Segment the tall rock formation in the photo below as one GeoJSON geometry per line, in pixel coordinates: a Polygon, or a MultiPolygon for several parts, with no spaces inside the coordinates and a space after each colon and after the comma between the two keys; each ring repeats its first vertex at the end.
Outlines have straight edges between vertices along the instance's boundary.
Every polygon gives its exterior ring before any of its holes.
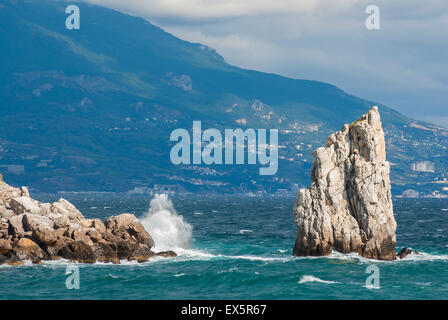
{"type": "Polygon", "coordinates": [[[300,190],[294,206],[294,218],[299,230],[293,252],[297,256],[319,256],[331,254],[332,249],[342,253],[356,252],[367,258],[386,260],[396,260],[395,246],[396,242],[396,222],[394,218],[390,187],[389,164],[386,160],[385,142],[378,107],[372,107],[369,112],[350,125],[346,124],[341,130],[329,136],[325,147],[321,147],[314,151],[314,162],[311,174],[312,183],[309,188],[300,190]]]}

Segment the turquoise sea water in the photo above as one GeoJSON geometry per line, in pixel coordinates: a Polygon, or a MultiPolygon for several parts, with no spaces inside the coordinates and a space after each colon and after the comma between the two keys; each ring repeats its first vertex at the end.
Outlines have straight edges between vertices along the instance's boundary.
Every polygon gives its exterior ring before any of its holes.
{"type": "Polygon", "coordinates": [[[392,262],[381,262],[365,259],[353,254],[334,253],[328,257],[312,258],[291,257],[296,231],[292,216],[293,198],[246,198],[242,197],[190,198],[172,198],[174,210],[166,199],[153,204],[151,214],[147,213],[150,199],[109,197],[97,199],[85,198],[69,199],[88,217],[102,218],[124,212],[131,212],[160,228],[152,232],[168,231],[169,237],[159,240],[166,246],[177,246],[178,257],[165,259],[160,258],[141,264],[126,262],[120,265],[102,264],[75,264],[64,261],[47,262],[42,265],[0,266],[0,299],[7,299],[448,299],[448,199],[394,200],[395,214],[398,225],[397,234],[397,248],[410,247],[424,254],[392,262]],[[380,273],[380,289],[366,289],[366,267],[376,264],[380,273]],[[80,289],[69,290],[66,286],[66,266],[79,266],[80,289]],[[162,214],[152,220],[147,219],[165,210],[170,211],[166,215],[162,214]],[[186,239],[190,241],[189,247],[184,246],[186,239]],[[188,226],[192,226],[190,238],[188,226]]]}

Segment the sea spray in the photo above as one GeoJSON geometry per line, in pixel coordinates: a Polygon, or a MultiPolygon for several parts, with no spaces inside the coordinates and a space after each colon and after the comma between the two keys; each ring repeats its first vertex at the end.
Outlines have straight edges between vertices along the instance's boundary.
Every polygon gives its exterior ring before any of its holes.
{"type": "Polygon", "coordinates": [[[192,235],[192,229],[191,225],[184,221],[182,216],[178,215],[171,201],[166,194],[156,194],[154,198],[150,202],[150,207],[141,220],[141,221],[145,228],[150,234],[154,240],[156,252],[157,251],[183,249],[188,249],[192,235]]]}

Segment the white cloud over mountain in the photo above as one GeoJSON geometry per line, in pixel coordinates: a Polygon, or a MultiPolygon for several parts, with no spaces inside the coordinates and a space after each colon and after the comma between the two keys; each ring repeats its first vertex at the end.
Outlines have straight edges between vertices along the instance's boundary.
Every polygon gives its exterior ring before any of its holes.
{"type": "Polygon", "coordinates": [[[445,38],[448,33],[448,2],[441,0],[420,1],[416,0],[368,0],[175,0],[86,0],[89,2],[113,8],[133,15],[140,16],[185,40],[204,43],[216,49],[228,62],[242,67],[277,73],[296,78],[319,80],[332,83],[353,94],[389,105],[407,115],[448,125],[448,54],[448,43],[445,38]],[[365,9],[370,3],[380,7],[380,30],[368,31],[364,23],[367,16],[365,9]]]}
{"type": "Polygon", "coordinates": [[[129,0],[125,1],[113,0],[90,0],[89,2],[105,6],[124,9],[128,9],[133,12],[138,11],[144,14],[153,16],[166,17],[170,16],[173,17],[195,19],[205,19],[266,14],[280,14],[294,12],[308,12],[314,9],[320,0],[309,0],[305,1],[289,0],[129,0]]]}

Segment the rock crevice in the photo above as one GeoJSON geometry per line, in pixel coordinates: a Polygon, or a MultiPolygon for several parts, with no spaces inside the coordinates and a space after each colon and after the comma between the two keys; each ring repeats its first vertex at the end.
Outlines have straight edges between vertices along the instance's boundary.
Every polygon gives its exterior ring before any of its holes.
{"type": "Polygon", "coordinates": [[[339,131],[329,136],[325,147],[319,148],[313,152],[314,160],[311,176],[312,182],[310,187],[299,191],[294,207],[294,218],[298,228],[298,233],[293,254],[299,256],[318,256],[330,254],[333,249],[342,253],[356,252],[364,257],[385,260],[392,260],[396,259],[395,245],[396,241],[395,231],[396,227],[391,196],[389,175],[390,167],[386,159],[385,140],[379,113],[377,107],[372,107],[370,111],[352,124],[347,124],[339,131]]]}

